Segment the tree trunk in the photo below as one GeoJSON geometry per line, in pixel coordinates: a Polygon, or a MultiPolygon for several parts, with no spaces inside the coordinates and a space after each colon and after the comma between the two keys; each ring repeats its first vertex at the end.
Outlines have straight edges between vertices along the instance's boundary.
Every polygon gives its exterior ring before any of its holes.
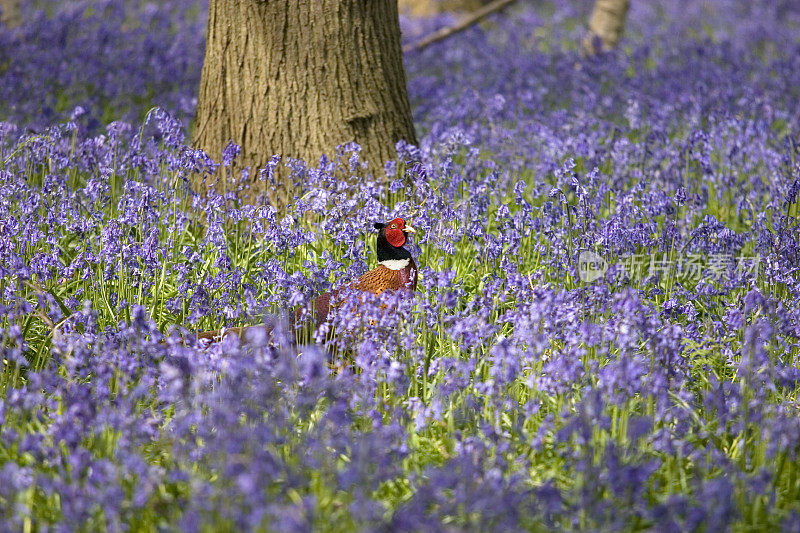
{"type": "Polygon", "coordinates": [[[589,55],[594,55],[600,52],[606,52],[616,47],[624,30],[630,0],[596,0],[589,22],[589,30],[582,44],[583,52],[589,55]]]}
{"type": "Polygon", "coordinates": [[[20,0],[0,0],[0,22],[8,28],[13,28],[19,26],[21,23],[21,19],[20,0]]]}
{"type": "Polygon", "coordinates": [[[399,19],[396,0],[210,0],[206,52],[202,71],[194,138],[197,145],[219,161],[223,150],[230,140],[241,146],[238,164],[252,166],[249,200],[254,201],[264,190],[264,182],[259,180],[257,171],[275,154],[316,163],[322,154],[332,155],[337,145],[353,141],[362,145],[361,160],[367,160],[373,174],[382,175],[384,161],[396,158],[395,143],[400,140],[416,143],[407,90],[400,40],[399,19]]]}

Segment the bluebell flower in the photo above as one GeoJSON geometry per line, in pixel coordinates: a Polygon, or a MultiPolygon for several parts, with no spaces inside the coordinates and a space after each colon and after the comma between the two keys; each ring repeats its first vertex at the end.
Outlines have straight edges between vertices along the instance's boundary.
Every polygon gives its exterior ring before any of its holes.
{"type": "Polygon", "coordinates": [[[222,165],[226,167],[231,166],[240,153],[242,148],[230,140],[223,151],[222,156],[222,165]]]}

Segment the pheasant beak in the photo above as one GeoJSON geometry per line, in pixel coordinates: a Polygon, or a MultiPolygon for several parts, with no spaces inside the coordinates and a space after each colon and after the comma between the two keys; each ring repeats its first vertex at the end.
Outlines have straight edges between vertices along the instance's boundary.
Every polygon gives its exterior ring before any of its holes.
{"type": "Polygon", "coordinates": [[[409,225],[405,225],[405,226],[402,230],[403,232],[408,233],[416,233],[416,231],[413,227],[409,225]]]}

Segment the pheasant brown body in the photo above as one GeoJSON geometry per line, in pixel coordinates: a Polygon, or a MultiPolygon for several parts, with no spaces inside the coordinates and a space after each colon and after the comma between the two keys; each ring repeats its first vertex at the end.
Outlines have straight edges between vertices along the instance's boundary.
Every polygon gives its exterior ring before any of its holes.
{"type": "MultiPolygon", "coordinates": [[[[408,264],[402,269],[392,269],[382,264],[359,277],[356,281],[346,286],[321,295],[315,299],[314,306],[316,325],[320,324],[327,320],[332,308],[338,307],[343,301],[343,293],[353,290],[372,293],[378,295],[388,290],[405,290],[412,292],[416,290],[417,282],[417,266],[413,258],[409,258],[408,264]]],[[[297,311],[296,318],[300,318],[300,310],[297,311]]]]}

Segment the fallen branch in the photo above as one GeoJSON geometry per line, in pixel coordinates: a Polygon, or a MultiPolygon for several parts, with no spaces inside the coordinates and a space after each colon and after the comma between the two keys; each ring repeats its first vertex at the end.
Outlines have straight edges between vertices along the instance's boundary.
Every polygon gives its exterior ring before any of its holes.
{"type": "Polygon", "coordinates": [[[434,43],[438,42],[464,30],[477,23],[491,14],[497,12],[515,2],[517,0],[495,0],[495,1],[483,7],[464,17],[454,25],[442,28],[415,42],[407,45],[403,47],[403,52],[419,51],[434,43]]]}

